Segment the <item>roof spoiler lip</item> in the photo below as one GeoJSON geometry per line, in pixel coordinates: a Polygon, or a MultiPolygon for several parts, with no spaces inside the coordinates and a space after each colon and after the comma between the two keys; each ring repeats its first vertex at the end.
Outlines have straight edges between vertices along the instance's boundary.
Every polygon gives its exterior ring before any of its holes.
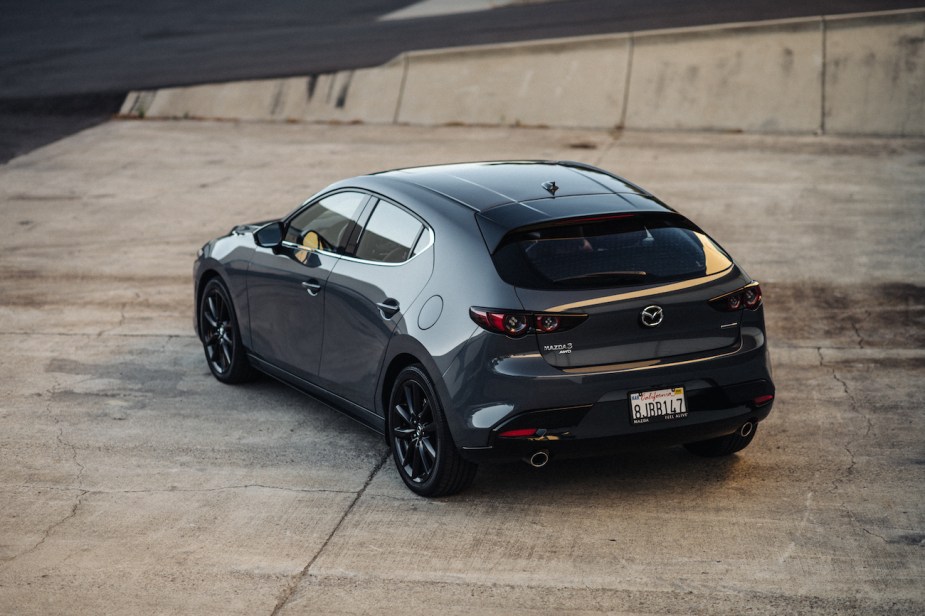
{"type": "MultiPolygon", "coordinates": [[[[604,211],[550,218],[512,227],[503,226],[487,215],[485,211],[475,213],[476,222],[483,240],[490,254],[494,254],[509,235],[536,227],[553,226],[564,224],[579,224],[583,219],[604,218],[610,218],[617,219],[625,217],[642,216],[661,216],[684,220],[684,226],[700,233],[704,233],[701,228],[681,213],[668,207],[663,211],[655,211],[632,209],[616,211],[604,211]]],[[[509,203],[504,205],[515,205],[515,203],[509,203]]]]}

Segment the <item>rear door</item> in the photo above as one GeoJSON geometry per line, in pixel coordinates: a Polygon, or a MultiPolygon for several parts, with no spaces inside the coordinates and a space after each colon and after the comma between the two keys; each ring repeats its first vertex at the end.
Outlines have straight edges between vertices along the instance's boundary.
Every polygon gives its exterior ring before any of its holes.
{"type": "Polygon", "coordinates": [[[423,221],[405,209],[387,201],[379,200],[362,231],[353,257],[344,257],[335,265],[327,282],[323,348],[320,372],[323,386],[337,394],[367,409],[375,409],[374,394],[385,351],[391,336],[413,304],[433,272],[433,232],[423,221]]]}
{"type": "Polygon", "coordinates": [[[681,217],[673,214],[625,214],[549,223],[510,234],[493,256],[503,277],[514,284],[526,310],[538,312],[570,312],[589,315],[587,319],[572,330],[536,335],[539,352],[550,364],[560,367],[584,367],[653,362],[663,358],[715,351],[734,346],[739,338],[739,314],[716,311],[707,301],[739,285],[740,275],[728,256],[715,243],[681,217]]]}

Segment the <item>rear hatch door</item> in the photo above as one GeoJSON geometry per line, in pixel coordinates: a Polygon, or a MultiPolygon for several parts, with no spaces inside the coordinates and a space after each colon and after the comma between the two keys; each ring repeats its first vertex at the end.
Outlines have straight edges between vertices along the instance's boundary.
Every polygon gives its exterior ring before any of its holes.
{"type": "Polygon", "coordinates": [[[719,352],[735,345],[739,341],[740,313],[718,311],[708,301],[743,286],[749,280],[715,242],[678,214],[645,212],[561,220],[518,229],[506,236],[493,255],[501,277],[515,286],[526,310],[541,313],[568,313],[588,315],[584,321],[569,330],[535,334],[539,352],[551,364],[565,369],[640,362],[649,364],[671,357],[719,352]]]}

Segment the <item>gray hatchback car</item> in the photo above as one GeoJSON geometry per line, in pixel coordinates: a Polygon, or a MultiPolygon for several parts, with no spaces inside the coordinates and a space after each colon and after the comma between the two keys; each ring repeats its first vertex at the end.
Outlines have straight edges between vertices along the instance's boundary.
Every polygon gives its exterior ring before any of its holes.
{"type": "Polygon", "coordinates": [[[326,401],[385,436],[400,476],[413,492],[427,496],[451,494],[469,486],[481,461],[521,459],[538,468],[554,457],[604,454],[638,446],[682,444],[695,454],[720,457],[741,450],[751,442],[758,423],[769,415],[774,398],[760,287],[700,228],[640,187],[603,170],[576,162],[502,161],[402,169],[347,179],[328,187],[280,220],[240,226],[204,245],[195,264],[196,325],[212,374],[226,384],[246,381],[256,369],[326,401]]]}

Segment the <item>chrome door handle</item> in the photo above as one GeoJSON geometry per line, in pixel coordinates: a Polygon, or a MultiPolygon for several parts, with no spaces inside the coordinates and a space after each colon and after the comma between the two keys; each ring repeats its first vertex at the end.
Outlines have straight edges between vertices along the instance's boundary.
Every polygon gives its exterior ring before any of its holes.
{"type": "Polygon", "coordinates": [[[321,283],[313,279],[308,281],[300,283],[302,286],[310,296],[317,296],[321,289],[321,283]]]}
{"type": "Polygon", "coordinates": [[[400,305],[398,301],[392,298],[388,298],[382,302],[376,304],[383,319],[389,319],[400,311],[400,305]]]}

